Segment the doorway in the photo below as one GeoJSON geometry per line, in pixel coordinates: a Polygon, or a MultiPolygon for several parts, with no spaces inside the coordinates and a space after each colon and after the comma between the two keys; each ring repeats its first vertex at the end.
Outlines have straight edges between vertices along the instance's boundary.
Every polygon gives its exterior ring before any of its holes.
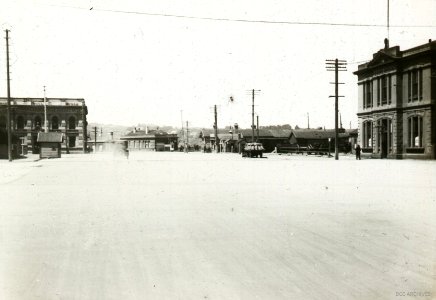
{"type": "Polygon", "coordinates": [[[391,148],[392,147],[391,142],[391,135],[392,137],[391,130],[391,120],[386,118],[384,119],[380,119],[378,123],[379,135],[379,139],[380,143],[379,147],[380,153],[381,158],[387,158],[391,148]]]}

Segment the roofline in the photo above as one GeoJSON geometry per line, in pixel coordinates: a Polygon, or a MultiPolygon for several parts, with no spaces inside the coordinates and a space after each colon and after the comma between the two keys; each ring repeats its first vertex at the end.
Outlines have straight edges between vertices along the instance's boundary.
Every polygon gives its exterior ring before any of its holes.
{"type": "MultiPolygon", "coordinates": [[[[48,102],[48,100],[74,100],[85,101],[85,99],[83,98],[74,98],[56,97],[47,97],[45,98],[48,102]]],[[[44,101],[44,97],[10,97],[11,100],[39,100],[44,101]]],[[[7,101],[7,97],[0,97],[0,99],[6,99],[7,101]]]]}
{"type": "MultiPolygon", "coordinates": [[[[382,53],[388,56],[394,61],[383,64],[384,66],[395,63],[399,61],[402,61],[406,59],[412,58],[418,55],[421,55],[426,52],[429,52],[436,49],[436,41],[429,40],[431,41],[405,50],[399,50],[400,56],[393,56],[383,51],[386,49],[381,49],[373,54],[375,55],[381,53],[382,53]]],[[[352,73],[355,75],[359,75],[367,71],[381,67],[379,65],[372,67],[367,65],[374,59],[374,55],[373,58],[367,62],[359,65],[357,70],[352,73]]],[[[397,47],[400,49],[398,45],[388,49],[391,49],[397,47]]]]}

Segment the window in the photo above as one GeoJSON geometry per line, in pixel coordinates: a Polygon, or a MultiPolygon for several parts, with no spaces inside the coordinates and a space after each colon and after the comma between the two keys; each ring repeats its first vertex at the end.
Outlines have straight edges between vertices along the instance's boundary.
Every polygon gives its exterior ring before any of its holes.
{"type": "Polygon", "coordinates": [[[412,100],[417,100],[418,98],[418,74],[415,70],[414,72],[411,72],[412,84],[411,88],[412,96],[412,100]]]}
{"type": "Polygon", "coordinates": [[[392,102],[392,77],[390,74],[388,77],[388,104],[391,104],[392,102]]]}
{"type": "Polygon", "coordinates": [[[71,116],[69,119],[68,124],[68,128],[71,129],[75,129],[76,127],[76,120],[74,116],[71,116]]]}
{"type": "Polygon", "coordinates": [[[368,81],[363,84],[364,89],[363,87],[363,108],[368,108],[373,106],[372,103],[372,90],[373,86],[372,81],[368,81]]]}
{"type": "Polygon", "coordinates": [[[382,105],[386,105],[387,104],[388,96],[388,82],[387,76],[382,76],[381,81],[381,103],[382,105]]]}
{"type": "Polygon", "coordinates": [[[377,106],[381,106],[389,104],[391,104],[392,94],[392,76],[390,75],[384,75],[376,79],[377,100],[377,106]]]}
{"type": "Polygon", "coordinates": [[[42,124],[41,117],[37,116],[36,116],[34,120],[34,129],[38,130],[40,129],[42,124]]]}
{"type": "Polygon", "coordinates": [[[381,79],[379,78],[378,77],[376,81],[377,85],[376,87],[377,91],[377,106],[380,106],[380,100],[381,98],[380,93],[381,79]]]}
{"type": "Polygon", "coordinates": [[[414,148],[418,147],[419,148],[423,147],[422,140],[422,136],[423,120],[421,116],[413,116],[408,119],[408,145],[410,148],[414,148]]]}
{"type": "Polygon", "coordinates": [[[372,121],[367,121],[363,122],[363,128],[362,139],[363,147],[366,148],[372,148],[372,121]]]}
{"type": "Polygon", "coordinates": [[[59,121],[58,117],[54,116],[52,118],[52,130],[58,130],[59,128],[59,121]]]}
{"type": "Polygon", "coordinates": [[[417,101],[422,99],[422,69],[416,69],[418,70],[413,70],[408,72],[408,102],[417,101]]]}
{"type": "Polygon", "coordinates": [[[18,116],[17,121],[17,129],[20,130],[24,129],[24,118],[22,116],[18,116]]]}

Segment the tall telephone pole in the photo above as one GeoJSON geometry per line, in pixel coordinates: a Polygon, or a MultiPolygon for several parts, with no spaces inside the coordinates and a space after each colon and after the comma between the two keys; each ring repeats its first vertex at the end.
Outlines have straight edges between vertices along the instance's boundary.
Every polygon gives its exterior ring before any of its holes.
{"type": "Polygon", "coordinates": [[[47,114],[46,97],[46,87],[44,84],[43,88],[44,94],[44,132],[48,132],[47,123],[47,114]]]}
{"type": "Polygon", "coordinates": [[[94,152],[95,154],[97,151],[97,127],[94,127],[94,139],[95,137],[94,142],[94,149],[95,147],[94,152]]]}
{"type": "Polygon", "coordinates": [[[216,152],[219,153],[219,142],[218,133],[217,116],[217,105],[214,105],[214,122],[215,136],[215,140],[216,152]]]}
{"type": "Polygon", "coordinates": [[[8,158],[11,163],[12,160],[12,142],[11,121],[11,110],[10,85],[10,81],[9,60],[9,30],[5,30],[6,34],[6,60],[7,82],[7,128],[8,150],[8,158]]]}
{"type": "Polygon", "coordinates": [[[181,138],[183,143],[185,142],[184,133],[183,117],[183,110],[180,110],[181,116],[181,138]]]}
{"type": "Polygon", "coordinates": [[[390,5],[389,0],[387,0],[387,37],[389,41],[390,29],[390,5]]]}
{"type": "Polygon", "coordinates": [[[189,151],[189,128],[188,121],[186,121],[186,143],[185,152],[188,153],[189,151]]]}
{"type": "Polygon", "coordinates": [[[260,90],[251,89],[253,90],[251,90],[252,98],[252,126],[251,124],[252,130],[252,142],[254,142],[254,135],[255,137],[254,131],[255,127],[254,122],[254,102],[255,94],[256,92],[260,92],[260,90]]]}
{"type": "Polygon", "coordinates": [[[254,123],[254,101],[255,91],[253,88],[252,93],[252,142],[254,142],[254,126],[255,128],[254,123]]]}
{"type": "Polygon", "coordinates": [[[82,102],[82,111],[83,129],[83,135],[84,133],[83,142],[83,151],[85,154],[88,150],[88,148],[87,141],[88,141],[87,124],[86,118],[85,107],[84,102],[82,102]]]}
{"type": "Polygon", "coordinates": [[[259,117],[257,114],[256,119],[257,119],[256,130],[257,135],[256,139],[256,142],[260,141],[259,140],[259,117]]]}
{"type": "Polygon", "coordinates": [[[334,97],[335,99],[335,160],[339,160],[339,149],[338,136],[339,138],[338,129],[338,98],[344,96],[339,96],[338,91],[338,85],[344,83],[339,83],[338,80],[338,72],[341,71],[347,71],[346,68],[347,63],[346,60],[340,60],[337,59],[333,60],[326,60],[326,67],[328,71],[334,71],[335,73],[335,82],[330,84],[335,84],[335,95],[333,96],[328,96],[330,97],[334,97]]]}

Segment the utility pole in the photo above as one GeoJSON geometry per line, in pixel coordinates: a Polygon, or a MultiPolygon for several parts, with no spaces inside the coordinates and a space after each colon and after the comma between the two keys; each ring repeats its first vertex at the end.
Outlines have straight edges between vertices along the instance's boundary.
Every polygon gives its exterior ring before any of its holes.
{"type": "Polygon", "coordinates": [[[217,116],[217,107],[218,106],[214,105],[214,122],[215,136],[215,140],[216,152],[219,153],[219,142],[218,133],[217,116]]]}
{"type": "Polygon", "coordinates": [[[48,132],[47,123],[47,115],[46,98],[46,87],[44,84],[43,88],[44,92],[44,132],[48,132]]]}
{"type": "Polygon", "coordinates": [[[94,145],[94,153],[98,152],[97,151],[97,127],[94,127],[94,138],[95,136],[94,145]]]}
{"type": "Polygon", "coordinates": [[[180,110],[181,116],[181,138],[183,143],[185,142],[184,133],[183,117],[183,110],[180,110]]]}
{"type": "Polygon", "coordinates": [[[253,88],[252,93],[252,142],[254,142],[254,101],[255,91],[253,88]]]}
{"type": "Polygon", "coordinates": [[[257,90],[253,89],[251,90],[252,100],[252,126],[251,124],[252,128],[252,142],[254,142],[254,131],[255,127],[254,122],[254,102],[255,94],[256,92],[260,92],[262,90],[257,90]]]}
{"type": "Polygon", "coordinates": [[[189,130],[188,121],[186,121],[186,145],[185,150],[186,148],[185,152],[188,153],[189,151],[188,146],[189,148],[189,130]]]}
{"type": "Polygon", "coordinates": [[[5,30],[6,34],[6,60],[7,82],[7,128],[8,150],[8,157],[10,163],[12,160],[12,142],[11,121],[11,107],[10,86],[10,81],[9,60],[9,30],[5,30]]]}
{"type": "Polygon", "coordinates": [[[85,109],[84,102],[82,102],[82,111],[83,129],[82,128],[83,136],[83,153],[86,153],[88,149],[86,148],[88,148],[87,144],[88,140],[88,136],[87,125],[85,109]]]}
{"type": "Polygon", "coordinates": [[[339,96],[338,93],[338,85],[344,83],[339,83],[338,80],[338,72],[341,71],[347,71],[346,68],[347,63],[346,60],[340,60],[337,59],[333,60],[326,60],[326,67],[328,71],[334,71],[335,73],[335,82],[330,84],[335,84],[335,95],[333,96],[328,96],[330,97],[334,97],[335,99],[335,160],[338,160],[339,158],[338,127],[338,98],[344,96],[339,96]]]}
{"type": "Polygon", "coordinates": [[[389,41],[390,29],[390,5],[389,0],[387,0],[387,34],[388,36],[387,37],[389,41]]]}
{"type": "Polygon", "coordinates": [[[257,135],[256,142],[260,141],[259,140],[259,117],[258,115],[256,116],[257,120],[256,131],[257,135]]]}
{"type": "Polygon", "coordinates": [[[66,150],[66,154],[69,154],[69,146],[68,131],[67,133],[68,128],[68,124],[65,124],[65,142],[66,150]]]}
{"type": "Polygon", "coordinates": [[[308,126],[307,124],[307,129],[310,129],[309,117],[309,113],[307,113],[307,122],[308,126]]]}

